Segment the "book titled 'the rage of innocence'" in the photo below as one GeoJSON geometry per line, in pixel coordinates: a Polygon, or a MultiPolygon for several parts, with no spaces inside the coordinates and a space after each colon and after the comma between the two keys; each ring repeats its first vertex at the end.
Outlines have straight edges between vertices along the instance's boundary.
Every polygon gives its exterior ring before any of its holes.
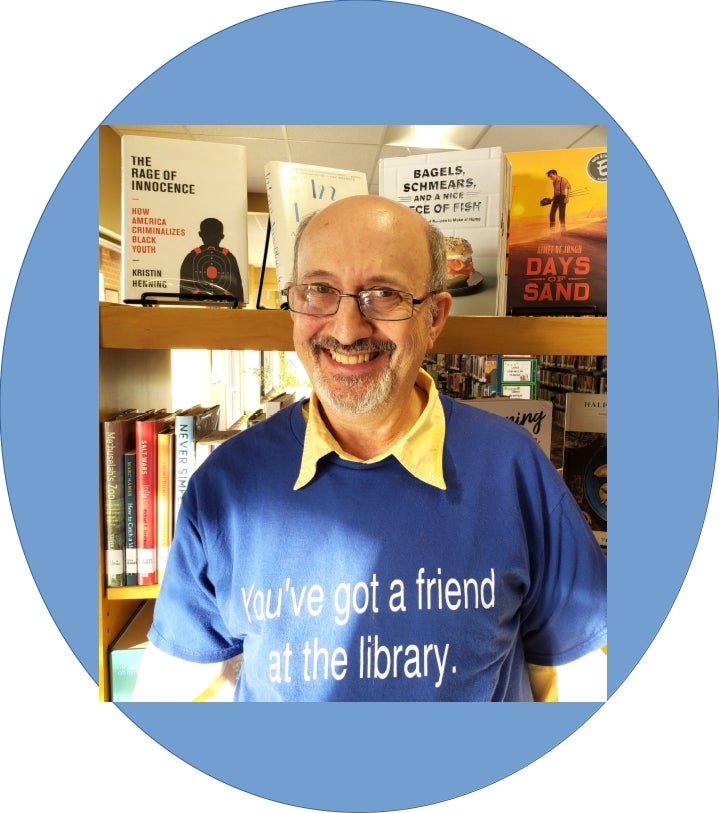
{"type": "Polygon", "coordinates": [[[247,201],[246,148],[240,145],[136,135],[124,135],[121,149],[122,187],[122,300],[129,303],[168,302],[215,302],[238,307],[245,303],[248,286],[247,201]]]}
{"type": "Polygon", "coordinates": [[[367,176],[362,172],[289,162],[271,161],[265,165],[265,179],[278,289],[283,291],[291,280],[294,258],[294,242],[299,224],[307,216],[323,209],[335,201],[352,196],[368,194],[367,176]]]}
{"type": "Polygon", "coordinates": [[[380,159],[379,194],[402,203],[420,213],[444,234],[447,255],[448,289],[452,296],[451,314],[503,315],[506,290],[506,253],[507,223],[511,185],[511,167],[501,147],[471,149],[380,159]]]}
{"type": "Polygon", "coordinates": [[[508,241],[506,311],[508,315],[607,315],[607,152],[606,147],[507,152],[512,166],[512,186],[508,241]]]}

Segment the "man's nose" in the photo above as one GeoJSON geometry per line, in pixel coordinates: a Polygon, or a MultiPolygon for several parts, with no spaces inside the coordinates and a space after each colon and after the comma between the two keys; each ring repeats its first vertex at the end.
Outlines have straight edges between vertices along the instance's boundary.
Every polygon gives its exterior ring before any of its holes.
{"type": "Polygon", "coordinates": [[[359,300],[352,296],[342,296],[336,314],[332,317],[332,332],[334,337],[343,344],[348,345],[360,338],[365,338],[373,333],[374,329],[373,322],[364,317],[359,308],[359,300]]]}

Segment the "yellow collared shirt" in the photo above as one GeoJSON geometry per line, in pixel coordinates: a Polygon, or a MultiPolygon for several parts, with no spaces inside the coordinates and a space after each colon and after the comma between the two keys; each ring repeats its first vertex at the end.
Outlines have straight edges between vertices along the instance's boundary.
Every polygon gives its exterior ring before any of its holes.
{"type": "Polygon", "coordinates": [[[413,427],[398,441],[382,454],[369,460],[363,461],[345,452],[339,445],[323,421],[315,392],[303,409],[307,426],[300,471],[293,490],[297,490],[308,484],[315,477],[318,461],[331,452],[344,459],[356,462],[374,463],[393,455],[412,475],[432,486],[445,490],[442,462],[445,433],[445,416],[434,381],[424,370],[420,369],[416,383],[427,395],[427,404],[413,427]]]}

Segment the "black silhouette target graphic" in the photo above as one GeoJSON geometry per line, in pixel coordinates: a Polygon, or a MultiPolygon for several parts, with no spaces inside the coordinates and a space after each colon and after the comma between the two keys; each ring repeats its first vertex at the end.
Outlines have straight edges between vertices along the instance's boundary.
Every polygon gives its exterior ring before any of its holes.
{"type": "Polygon", "coordinates": [[[203,221],[200,234],[205,240],[201,245],[196,247],[185,256],[180,271],[180,293],[194,295],[215,295],[235,297],[239,303],[244,303],[243,285],[237,260],[231,251],[218,244],[223,236],[221,222],[211,218],[203,221]]]}
{"type": "Polygon", "coordinates": [[[190,256],[188,279],[183,279],[183,292],[215,294],[232,293],[236,286],[236,280],[233,270],[232,257],[227,249],[210,246],[196,249],[190,256]]]}

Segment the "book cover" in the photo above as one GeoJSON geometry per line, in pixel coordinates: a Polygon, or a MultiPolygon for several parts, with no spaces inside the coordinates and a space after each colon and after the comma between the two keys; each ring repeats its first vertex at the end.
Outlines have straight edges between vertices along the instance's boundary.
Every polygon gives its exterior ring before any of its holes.
{"type": "Polygon", "coordinates": [[[136,531],[136,453],[134,449],[125,453],[124,458],[125,488],[125,586],[137,586],[137,554],[136,531]]]}
{"type": "MultiPolygon", "coordinates": [[[[148,645],[148,634],[152,623],[155,601],[147,600],[140,604],[118,636],[110,645],[108,656],[109,665],[110,701],[115,703],[132,701],[143,657],[148,645]]],[[[226,662],[221,673],[211,686],[194,699],[198,702],[229,702],[233,700],[234,688],[243,665],[243,656],[239,654],[226,662]]]]}
{"type": "Polygon", "coordinates": [[[101,422],[102,481],[105,563],[106,587],[116,587],[125,585],[125,484],[123,464],[125,452],[134,448],[134,420],[138,413],[131,408],[115,414],[101,422]]]}
{"type": "Polygon", "coordinates": [[[157,412],[136,422],[136,504],[137,520],[136,525],[138,585],[152,585],[157,583],[157,461],[158,435],[175,417],[164,412],[157,412]]]}
{"type": "Polygon", "coordinates": [[[379,163],[379,195],[398,201],[419,212],[445,235],[447,255],[448,289],[453,297],[451,314],[499,315],[504,313],[507,224],[509,202],[511,167],[500,146],[473,150],[454,151],[381,159],[379,163]]]}
{"type": "Polygon", "coordinates": [[[160,432],[157,437],[157,499],[156,503],[157,553],[157,584],[161,583],[165,571],[174,529],[174,477],[175,431],[174,424],[172,423],[160,432]]]}
{"type": "Polygon", "coordinates": [[[292,392],[281,392],[266,399],[264,403],[265,412],[268,417],[276,413],[295,402],[296,398],[296,394],[292,392]]]}
{"type": "Polygon", "coordinates": [[[506,418],[529,431],[541,449],[546,453],[547,457],[551,457],[553,404],[549,401],[537,400],[529,400],[518,403],[515,399],[494,397],[468,400],[463,402],[481,409],[506,418]]]}
{"type": "Polygon", "coordinates": [[[291,279],[294,259],[294,241],[298,226],[302,219],[308,215],[321,210],[336,200],[357,195],[364,195],[368,193],[367,179],[364,173],[341,169],[279,161],[269,161],[265,167],[265,177],[278,288],[279,292],[284,290],[291,279]]]}
{"type": "Polygon", "coordinates": [[[587,393],[566,393],[563,469],[563,477],[588,521],[598,541],[606,552],[607,544],[607,396],[587,393]]]}
{"type": "Polygon", "coordinates": [[[154,600],[147,600],[142,603],[109,648],[110,698],[112,702],[121,702],[131,700],[137,679],[141,660],[148,643],[148,634],[152,621],[154,609],[154,600]]]}
{"type": "Polygon", "coordinates": [[[512,186],[508,241],[506,314],[511,315],[607,315],[607,150],[603,148],[575,148],[506,153],[512,165],[512,186]]]}
{"type": "Polygon", "coordinates": [[[195,468],[195,439],[218,428],[220,412],[220,404],[208,407],[198,405],[177,413],[175,420],[175,450],[174,473],[174,516],[176,517],[190,477],[195,468]]]}
{"type": "Polygon", "coordinates": [[[136,303],[153,294],[172,299],[175,294],[189,296],[219,296],[240,304],[246,302],[248,287],[247,186],[246,149],[241,145],[130,135],[122,136],[122,298],[124,302],[136,303]]]}

